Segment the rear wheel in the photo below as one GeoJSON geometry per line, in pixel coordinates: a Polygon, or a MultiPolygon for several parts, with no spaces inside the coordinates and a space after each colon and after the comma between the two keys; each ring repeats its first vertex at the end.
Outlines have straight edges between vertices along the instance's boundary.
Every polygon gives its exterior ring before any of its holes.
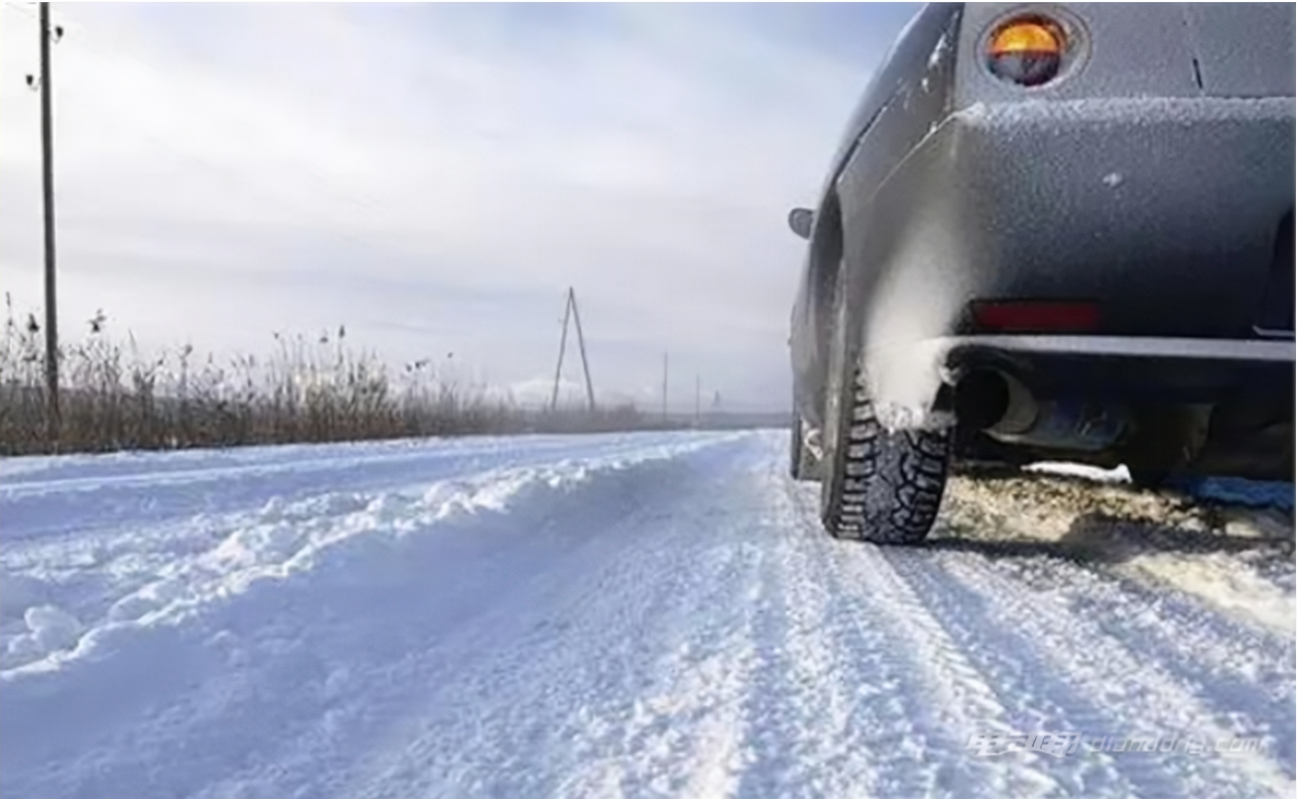
{"type": "Polygon", "coordinates": [[[949,430],[919,430],[887,431],[879,422],[857,363],[856,324],[840,279],[835,299],[834,318],[827,377],[821,507],[823,524],[834,537],[884,544],[913,544],[922,541],[935,523],[951,460],[952,438],[949,430]]]}

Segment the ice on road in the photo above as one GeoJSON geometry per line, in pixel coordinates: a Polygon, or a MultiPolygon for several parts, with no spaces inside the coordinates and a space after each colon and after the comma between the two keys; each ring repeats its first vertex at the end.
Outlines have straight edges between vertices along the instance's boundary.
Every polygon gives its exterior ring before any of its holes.
{"type": "Polygon", "coordinates": [[[431,441],[0,460],[0,797],[769,797],[1292,796],[1295,789],[1294,523],[1290,512],[1194,506],[1174,497],[1061,477],[955,478],[933,539],[925,547],[884,549],[829,540],[816,523],[817,490],[786,477],[786,433],[737,432],[431,441]]]}

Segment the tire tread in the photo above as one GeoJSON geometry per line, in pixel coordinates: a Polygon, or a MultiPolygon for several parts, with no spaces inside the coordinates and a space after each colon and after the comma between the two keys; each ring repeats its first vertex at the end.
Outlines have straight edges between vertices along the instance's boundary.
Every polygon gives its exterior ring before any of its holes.
{"type": "Polygon", "coordinates": [[[825,527],[836,538],[883,544],[917,544],[925,538],[936,521],[949,469],[952,438],[949,430],[920,430],[888,432],[880,424],[859,375],[853,381],[853,396],[849,427],[842,443],[844,454],[840,461],[842,486],[825,515],[825,527]]]}

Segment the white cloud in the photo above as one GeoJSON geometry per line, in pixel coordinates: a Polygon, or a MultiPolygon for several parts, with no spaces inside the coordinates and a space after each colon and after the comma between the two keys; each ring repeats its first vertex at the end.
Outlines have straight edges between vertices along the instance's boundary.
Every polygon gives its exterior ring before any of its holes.
{"type": "MultiPolygon", "coordinates": [[[[730,12],[670,6],[607,6],[563,23],[514,19],[511,14],[561,13],[509,7],[443,5],[387,7],[239,4],[216,6],[55,6],[66,39],[54,47],[61,318],[69,331],[102,306],[119,331],[128,326],[147,344],[265,352],[273,330],[311,331],[345,322],[351,337],[398,362],[448,350],[499,385],[523,385],[551,374],[566,286],[577,287],[599,392],[635,396],[657,383],[661,352],[669,348],[683,375],[672,402],[693,403],[693,372],[738,406],[780,407],[787,401],[786,323],[802,252],[782,221],[789,205],[810,202],[841,126],[888,34],[850,62],[733,22],[730,12]]],[[[41,302],[38,101],[21,79],[37,65],[35,22],[6,3],[0,20],[0,266],[20,308],[41,302]]]]}

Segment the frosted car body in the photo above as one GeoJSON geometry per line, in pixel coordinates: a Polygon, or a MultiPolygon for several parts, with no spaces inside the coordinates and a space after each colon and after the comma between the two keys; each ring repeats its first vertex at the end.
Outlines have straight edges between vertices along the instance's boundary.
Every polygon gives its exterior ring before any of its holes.
{"type": "Polygon", "coordinates": [[[850,440],[875,422],[889,436],[921,436],[889,426],[875,383],[890,363],[922,371],[928,417],[958,421],[926,444],[942,460],[1012,463],[1059,458],[1111,466],[1125,462],[1138,479],[1154,482],[1175,473],[1292,479],[1294,433],[1294,6],[1290,4],[933,4],[913,19],[871,80],[832,159],[816,207],[791,214],[790,223],[809,243],[791,318],[791,360],[794,379],[793,472],[822,480],[827,525],[836,528],[844,480],[852,481],[853,537],[872,538],[867,510],[897,503],[872,493],[870,480],[849,475],[878,465],[852,462],[850,440]],[[1053,78],[1028,86],[996,75],[991,48],[1024,20],[1052,27],[1064,41],[1053,78]]]}

